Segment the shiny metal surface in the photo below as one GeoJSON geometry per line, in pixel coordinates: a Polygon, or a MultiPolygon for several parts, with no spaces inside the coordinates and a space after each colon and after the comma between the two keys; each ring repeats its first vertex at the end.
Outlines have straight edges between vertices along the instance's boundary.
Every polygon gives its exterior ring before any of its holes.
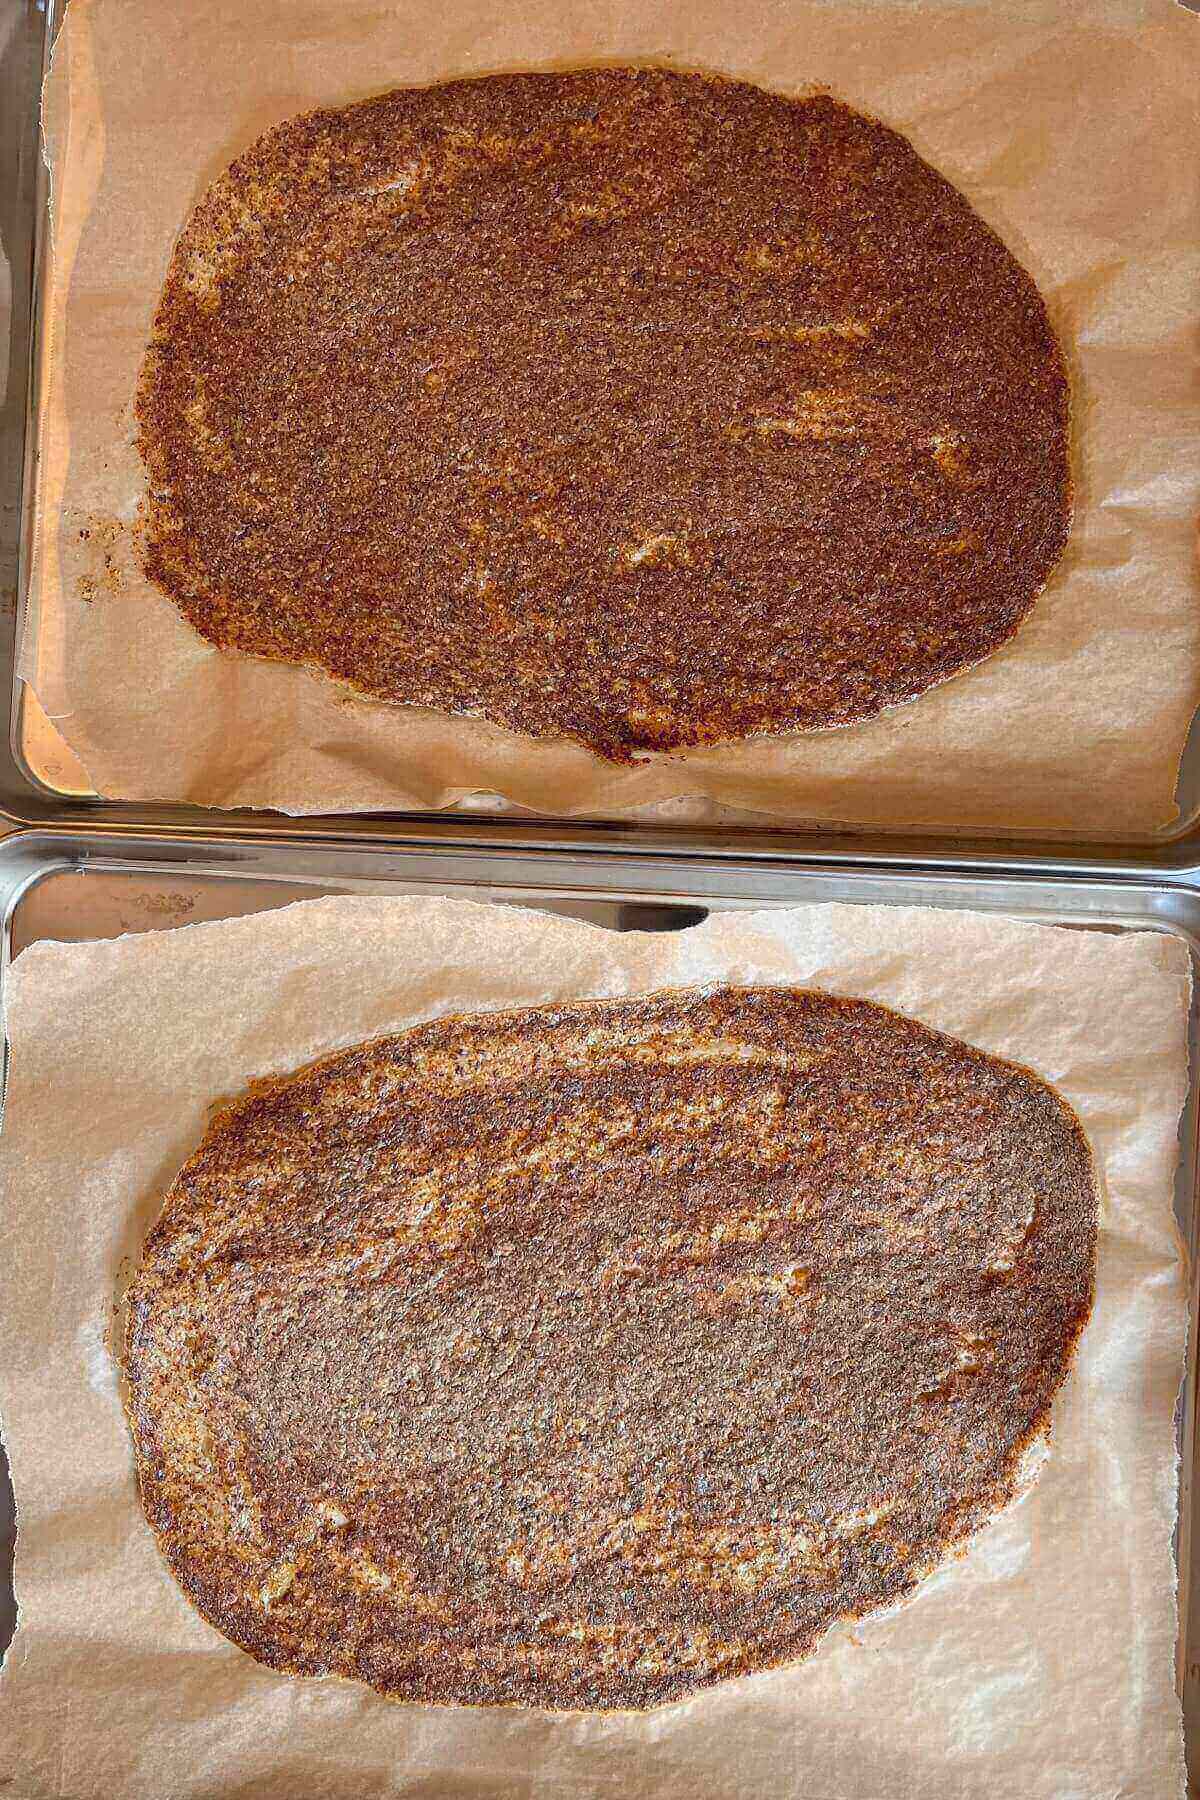
{"type": "Polygon", "coordinates": [[[36,450],[38,323],[48,188],[38,137],[37,98],[48,52],[67,0],[0,0],[19,22],[0,58],[0,181],[5,249],[14,274],[8,393],[0,425],[0,582],[11,582],[12,606],[0,609],[0,665],[14,671],[11,682],[0,678],[0,708],[7,708],[7,723],[0,718],[0,812],[18,824],[58,823],[143,829],[160,827],[206,836],[233,830],[293,839],[368,839],[431,845],[486,845],[507,850],[528,846],[740,857],[797,855],[834,864],[867,856],[892,867],[918,862],[1096,870],[1200,867],[1200,724],[1193,731],[1180,782],[1181,820],[1167,833],[1137,841],[975,837],[854,830],[852,820],[840,827],[780,828],[759,819],[716,826],[615,824],[601,821],[541,821],[485,796],[454,814],[342,815],[296,820],[272,813],[240,811],[217,815],[200,807],[103,801],[90,789],[86,775],[27,689],[15,676],[15,655],[28,605],[31,475],[36,450]]]}
{"type": "MultiPolygon", "coordinates": [[[[1007,914],[1078,930],[1167,932],[1184,942],[1200,974],[1200,891],[1167,876],[1146,880],[862,867],[841,870],[785,858],[767,862],[625,853],[303,844],[244,837],[204,842],[178,835],[101,830],[18,832],[0,844],[0,982],[11,958],[32,943],[49,939],[81,941],[242,915],[325,893],[444,894],[565,913],[613,929],[684,929],[715,909],[814,904],[831,900],[965,908],[1007,914]]],[[[1197,1110],[1194,1081],[1182,1125],[1176,1213],[1191,1258],[1193,1327],[1180,1410],[1180,1614],[1179,1671],[1191,1763],[1200,1770],[1200,1536],[1193,1531],[1196,1393],[1197,1110]]],[[[11,1495],[0,1505],[0,1642],[11,1628],[11,1495]]],[[[1191,1023],[1193,1071],[1200,1040],[1195,1003],[1191,1023]]]]}

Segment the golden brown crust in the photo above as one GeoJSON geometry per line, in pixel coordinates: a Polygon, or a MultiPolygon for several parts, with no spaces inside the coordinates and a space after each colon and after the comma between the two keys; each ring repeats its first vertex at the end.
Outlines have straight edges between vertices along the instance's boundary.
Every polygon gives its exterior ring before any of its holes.
{"type": "Polygon", "coordinates": [[[346,1051],[252,1090],[221,1113],[170,1191],[128,1298],[126,1362],[141,1498],[172,1571],[205,1617],[254,1656],[284,1671],[350,1675],[404,1700],[640,1709],[810,1652],[831,1623],[898,1599],[1012,1495],[1022,1453],[1043,1429],[1091,1305],[1098,1204],[1086,1140],[1071,1110],[1038,1077],[878,1006],[797,989],[722,989],[446,1019],[346,1051]]]}
{"type": "Polygon", "coordinates": [[[532,737],[575,738],[605,757],[861,721],[986,657],[1016,631],[1064,549],[1069,522],[1068,389],[1062,357],[1035,285],[964,199],[895,133],[825,96],[793,101],[739,83],[642,69],[496,77],[407,91],[289,121],[261,138],[214,184],[189,220],[170,265],[139,392],[140,446],[151,476],[146,568],[199,632],[219,646],[319,667],[375,698],[482,716],[532,737]]]}

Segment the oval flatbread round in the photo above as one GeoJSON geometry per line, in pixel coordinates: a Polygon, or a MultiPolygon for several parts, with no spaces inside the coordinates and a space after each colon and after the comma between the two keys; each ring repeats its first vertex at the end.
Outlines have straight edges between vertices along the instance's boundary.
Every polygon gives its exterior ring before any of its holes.
{"type": "Polygon", "coordinates": [[[1064,549],[1069,525],[1068,388],[1062,356],[1034,283],[965,200],[896,133],[825,96],[794,101],[734,82],[646,69],[495,77],[397,93],[288,121],[261,138],[211,187],[188,221],[171,260],[139,391],[140,446],[149,474],[145,567],[197,630],[215,645],[320,669],[381,700],[482,717],[529,737],[579,740],[604,758],[860,722],[987,657],[1015,633],[1064,549]]]}
{"type": "Polygon", "coordinates": [[[1014,1495],[1091,1307],[1098,1204],[1087,1143],[1072,1111],[1035,1075],[869,1003],[786,989],[727,989],[452,1018],[348,1050],[252,1089],[220,1114],[172,1187],[127,1299],[128,1400],[143,1508],[176,1578],[202,1613],[235,1643],[278,1670],[354,1677],[407,1701],[640,1709],[809,1653],[832,1623],[896,1601],[1014,1495]]]}

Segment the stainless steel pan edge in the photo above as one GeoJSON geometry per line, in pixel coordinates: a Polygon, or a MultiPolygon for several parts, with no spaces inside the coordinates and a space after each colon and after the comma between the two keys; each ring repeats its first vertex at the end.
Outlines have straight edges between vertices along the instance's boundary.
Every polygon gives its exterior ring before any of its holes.
{"type": "MultiPolygon", "coordinates": [[[[0,842],[0,924],[3,955],[0,981],[16,948],[43,937],[89,938],[158,927],[184,916],[228,916],[324,892],[447,893],[504,904],[526,904],[569,913],[617,928],[668,929],[691,924],[710,910],[837,901],[948,906],[1009,914],[1076,929],[1164,931],[1186,944],[1200,978],[1200,889],[1164,876],[1153,880],[1083,879],[1060,873],[826,867],[818,862],[737,862],[704,858],[514,850],[302,844],[248,838],[201,841],[188,837],[101,831],[23,831],[0,842]],[[209,896],[194,909],[190,895],[209,896]]],[[[1179,1675],[1194,1793],[1200,1796],[1200,1531],[1194,1531],[1197,1380],[1196,1332],[1198,1183],[1196,1073],[1200,1048],[1200,1005],[1194,1004],[1191,1021],[1192,1083],[1182,1127],[1176,1210],[1191,1269],[1191,1328],[1186,1377],[1180,1400],[1179,1675]]],[[[11,1511],[11,1498],[0,1490],[0,1645],[11,1627],[11,1511]]]]}
{"type": "Polygon", "coordinates": [[[110,802],[56,781],[41,758],[34,711],[14,669],[28,602],[39,355],[39,318],[48,186],[39,137],[39,95],[49,53],[68,0],[0,0],[0,225],[14,284],[7,393],[0,412],[0,661],[13,671],[12,682],[0,681],[0,710],[7,709],[7,730],[0,718],[0,814],[19,827],[48,824],[177,831],[208,837],[231,832],[289,838],[295,842],[382,839],[389,842],[489,846],[502,850],[537,846],[581,851],[614,847],[632,853],[821,859],[832,865],[869,857],[889,867],[914,863],[1105,871],[1200,868],[1200,722],[1193,730],[1180,781],[1181,818],[1169,831],[1138,841],[974,835],[856,830],[851,824],[813,829],[616,824],[588,821],[542,821],[522,815],[400,813],[328,816],[302,820],[244,809],[220,815],[196,806],[110,802]],[[5,7],[19,20],[16,29],[5,32],[5,7]]]}

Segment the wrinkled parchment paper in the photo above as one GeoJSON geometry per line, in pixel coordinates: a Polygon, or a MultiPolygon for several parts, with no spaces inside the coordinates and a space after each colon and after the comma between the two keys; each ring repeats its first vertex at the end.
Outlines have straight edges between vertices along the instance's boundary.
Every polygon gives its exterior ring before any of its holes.
{"type": "Polygon", "coordinates": [[[503,7],[486,0],[193,0],[171,17],[160,0],[72,0],[45,96],[45,135],[53,176],[53,255],[47,300],[36,571],[22,673],[103,794],[311,812],[440,807],[482,790],[547,814],[615,816],[677,800],[666,816],[703,818],[724,807],[796,822],[1148,834],[1171,821],[1177,765],[1200,688],[1200,599],[1192,556],[1200,495],[1200,400],[1194,346],[1200,215],[1196,133],[1200,21],[1169,0],[951,0],[917,6],[906,0],[531,0],[503,7]],[[486,723],[362,701],[320,674],[231,656],[205,645],[140,573],[130,531],[144,487],[130,410],[139,366],[173,239],[208,182],[266,127],[299,111],[454,76],[599,61],[656,61],[725,73],[793,93],[823,85],[898,129],[969,197],[1033,275],[1047,300],[1073,369],[1078,513],[1069,555],[1016,639],[978,669],[859,728],[748,743],[616,769],[576,745],[529,741],[486,723]]]}
{"type": "Polygon", "coordinates": [[[1175,1446],[1172,1412],[1180,1381],[1186,1307],[1169,1198],[1186,1069],[1187,955],[1174,939],[1068,932],[972,914],[834,905],[716,917],[680,934],[622,934],[533,912],[441,900],[330,899],[240,920],[91,944],[33,946],[13,966],[7,1006],[13,1069],[0,1155],[5,1204],[0,1392],[20,1517],[18,1596],[22,1622],[0,1689],[3,1766],[23,1800],[365,1799],[386,1794],[462,1800],[1065,1800],[1176,1800],[1183,1780],[1180,1720],[1173,1687],[1175,1446]],[[400,1706],[352,1683],[279,1677],[234,1648],[189,1607],[162,1563],[138,1505],[110,1345],[116,1288],[214,1099],[339,1046],[446,1012],[720,981],[808,983],[885,1002],[1034,1068],[1069,1098],[1085,1124],[1104,1183],[1096,1308],[1055,1411],[1050,1455],[1037,1485],[902,1607],[830,1633],[812,1659],[649,1714],[596,1715],[400,1706]]]}

